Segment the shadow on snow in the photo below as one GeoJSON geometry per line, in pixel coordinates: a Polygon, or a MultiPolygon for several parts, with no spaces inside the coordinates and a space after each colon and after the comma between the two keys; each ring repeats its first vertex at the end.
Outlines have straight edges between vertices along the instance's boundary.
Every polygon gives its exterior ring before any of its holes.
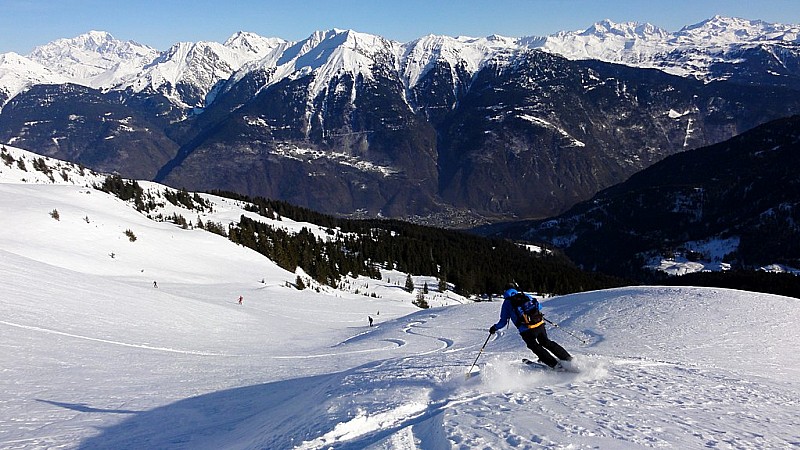
{"type": "Polygon", "coordinates": [[[447,383],[413,376],[408,372],[418,368],[401,368],[394,362],[380,361],[342,372],[280,381],[225,390],[186,399],[148,411],[101,410],[82,404],[48,403],[82,412],[105,412],[131,414],[124,421],[104,429],[99,435],[87,439],[78,446],[80,450],[116,448],[120,450],[147,448],[193,449],[216,448],[290,448],[309,442],[308,448],[327,448],[356,449],[378,442],[409,426],[419,427],[423,440],[439,439],[439,433],[425,432],[441,420],[441,413],[450,406],[472,399],[451,399],[455,389],[447,383]]]}

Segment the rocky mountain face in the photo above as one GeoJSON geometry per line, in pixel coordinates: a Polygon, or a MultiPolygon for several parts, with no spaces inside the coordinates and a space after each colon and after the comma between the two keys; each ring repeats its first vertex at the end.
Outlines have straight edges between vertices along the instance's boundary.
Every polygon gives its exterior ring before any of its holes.
{"type": "Polygon", "coordinates": [[[603,191],[588,201],[577,204],[566,213],[552,219],[486,227],[480,233],[548,242],[564,249],[569,257],[585,267],[619,275],[641,277],[643,269],[653,258],[673,259],[677,256],[699,260],[713,260],[712,256],[699,249],[723,245],[727,248],[717,257],[732,268],[752,269],[775,263],[796,267],[800,266],[800,181],[796,172],[800,159],[800,115],[770,122],[724,142],[671,156],[634,175],[628,180],[603,191]]]}
{"type": "Polygon", "coordinates": [[[594,61],[572,61],[540,52],[532,52],[518,59],[516,66],[502,70],[485,69],[476,76],[468,93],[440,129],[441,193],[452,203],[502,215],[510,210],[529,215],[552,215],[606,187],[613,185],[668,155],[726,139],[758,124],[770,117],[782,117],[796,111],[798,98],[794,90],[753,87],[744,90],[726,82],[708,84],[655,71],[636,69],[594,61]]]}
{"type": "Polygon", "coordinates": [[[544,38],[457,38],[429,36],[404,44],[349,30],[318,31],[304,41],[290,42],[240,32],[224,43],[178,43],[163,53],[99,32],[42,46],[27,57],[0,54],[0,141],[126,176],[151,179],[193,190],[219,189],[284,200],[320,211],[345,215],[399,217],[455,227],[479,221],[552,216],[670,155],[730,138],[767,121],[800,112],[800,84],[797,79],[800,51],[794,26],[716,18],[673,34],[649,25],[600,23],[582,33],[562,33],[544,38]]]}

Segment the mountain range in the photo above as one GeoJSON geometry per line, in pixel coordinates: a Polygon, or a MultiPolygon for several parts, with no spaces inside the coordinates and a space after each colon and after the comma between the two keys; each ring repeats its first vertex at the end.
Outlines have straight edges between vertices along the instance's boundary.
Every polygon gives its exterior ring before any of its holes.
{"type": "Polygon", "coordinates": [[[584,31],[520,38],[426,36],[405,44],[350,30],[319,31],[298,42],[240,32],[223,42],[177,43],[164,52],[99,31],[42,45],[26,56],[7,53],[0,56],[0,141],[101,170],[196,190],[220,189],[284,200],[327,213],[367,217],[394,217],[459,227],[496,220],[552,216],[672,154],[723,141],[765,122],[800,112],[798,26],[716,17],[673,33],[648,24],[601,22],[584,31]]]}

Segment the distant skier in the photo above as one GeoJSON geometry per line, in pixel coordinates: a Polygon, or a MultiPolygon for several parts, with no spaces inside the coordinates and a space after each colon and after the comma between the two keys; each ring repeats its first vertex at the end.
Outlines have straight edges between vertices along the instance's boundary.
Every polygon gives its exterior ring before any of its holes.
{"type": "Polygon", "coordinates": [[[243,296],[240,295],[239,299],[238,300],[238,304],[241,305],[243,304],[243,296]]]}
{"type": "Polygon", "coordinates": [[[509,319],[513,322],[527,346],[538,358],[541,362],[552,368],[557,369],[563,368],[561,361],[571,361],[572,357],[563,347],[548,338],[544,324],[544,318],[540,310],[540,306],[537,300],[529,295],[511,288],[504,291],[504,301],[501,308],[499,321],[489,329],[489,334],[495,334],[497,330],[507,326],[509,319]]]}
{"type": "Polygon", "coordinates": [[[155,280],[153,283],[153,287],[156,288],[158,288],[157,282],[155,280]]]}
{"type": "Polygon", "coordinates": [[[372,327],[373,325],[373,318],[370,316],[368,316],[369,326],[372,327]]]}

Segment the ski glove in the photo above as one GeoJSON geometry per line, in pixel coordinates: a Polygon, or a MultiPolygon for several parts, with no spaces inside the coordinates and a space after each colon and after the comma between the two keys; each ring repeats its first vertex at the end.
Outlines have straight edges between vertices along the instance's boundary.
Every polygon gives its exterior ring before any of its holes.
{"type": "Polygon", "coordinates": [[[497,330],[495,325],[494,325],[490,327],[489,332],[491,334],[497,333],[496,332],[497,330]]]}

